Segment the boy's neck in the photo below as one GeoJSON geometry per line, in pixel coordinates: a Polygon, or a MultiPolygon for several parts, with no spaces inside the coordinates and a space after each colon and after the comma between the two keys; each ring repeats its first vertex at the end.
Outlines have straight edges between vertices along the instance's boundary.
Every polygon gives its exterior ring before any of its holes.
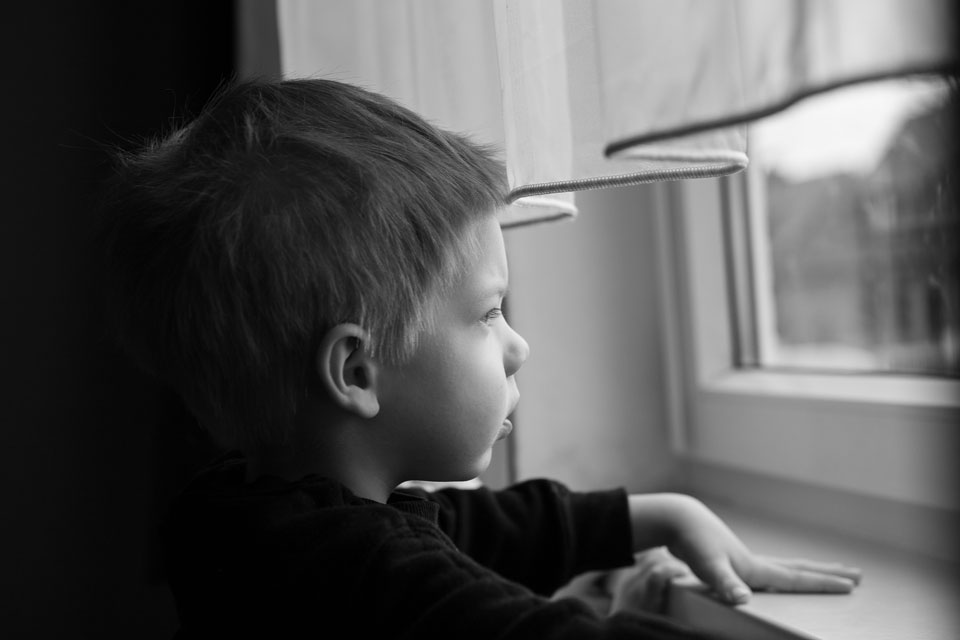
{"type": "Polygon", "coordinates": [[[357,496],[385,504],[396,485],[382,482],[378,479],[363,475],[344,473],[314,465],[309,466],[281,461],[275,458],[265,458],[256,456],[246,458],[246,482],[251,483],[261,476],[274,476],[290,482],[294,482],[310,475],[315,475],[332,479],[343,485],[357,496]]]}
{"type": "Polygon", "coordinates": [[[274,476],[292,482],[313,475],[329,478],[342,484],[357,496],[379,502],[385,503],[399,482],[389,476],[383,462],[372,455],[368,444],[358,441],[354,436],[363,431],[356,426],[337,422],[321,424],[310,429],[298,428],[296,437],[292,438],[290,444],[262,447],[245,452],[246,464],[246,482],[252,482],[262,476],[274,476]]]}

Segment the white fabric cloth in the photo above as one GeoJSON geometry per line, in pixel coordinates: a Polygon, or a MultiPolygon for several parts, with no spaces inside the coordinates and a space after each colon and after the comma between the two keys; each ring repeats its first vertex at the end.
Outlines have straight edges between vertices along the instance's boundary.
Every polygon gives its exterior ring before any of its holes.
{"type": "Polygon", "coordinates": [[[575,215],[574,191],[654,181],[721,176],[747,167],[746,121],[783,108],[804,96],[836,86],[878,77],[957,68],[948,0],[426,0],[277,0],[282,69],[285,77],[321,76],[356,83],[394,98],[439,125],[501,147],[505,157],[513,204],[500,221],[507,226],[575,215]]]}

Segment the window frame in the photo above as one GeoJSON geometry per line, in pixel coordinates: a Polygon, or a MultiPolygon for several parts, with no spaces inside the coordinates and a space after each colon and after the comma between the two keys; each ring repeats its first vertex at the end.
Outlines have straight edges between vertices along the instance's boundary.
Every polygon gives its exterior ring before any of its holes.
{"type": "Polygon", "coordinates": [[[813,487],[941,510],[956,510],[958,501],[956,462],[960,409],[960,382],[952,380],[899,375],[809,373],[739,368],[734,365],[735,340],[742,339],[731,329],[731,309],[742,307],[744,298],[735,291],[728,274],[739,266],[725,253],[726,239],[736,239],[724,225],[724,206],[743,207],[747,173],[726,178],[683,181],[657,185],[657,213],[660,253],[661,308],[665,337],[664,361],[670,385],[670,430],[674,452],[691,464],[703,464],[813,487]]]}

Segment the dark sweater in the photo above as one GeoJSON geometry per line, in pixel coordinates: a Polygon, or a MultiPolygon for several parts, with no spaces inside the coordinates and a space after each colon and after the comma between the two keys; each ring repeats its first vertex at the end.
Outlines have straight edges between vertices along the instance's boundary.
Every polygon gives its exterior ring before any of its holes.
{"type": "Polygon", "coordinates": [[[386,505],[359,498],[335,481],[312,475],[293,483],[270,477],[245,484],[243,459],[229,457],[198,476],[178,500],[165,527],[170,585],[176,598],[183,638],[250,637],[277,638],[442,638],[446,639],[653,638],[691,637],[659,618],[624,613],[601,619],[581,602],[570,599],[551,601],[548,596],[580,572],[632,564],[631,533],[624,491],[575,493],[552,481],[530,480],[499,492],[485,489],[395,492],[386,505]]]}

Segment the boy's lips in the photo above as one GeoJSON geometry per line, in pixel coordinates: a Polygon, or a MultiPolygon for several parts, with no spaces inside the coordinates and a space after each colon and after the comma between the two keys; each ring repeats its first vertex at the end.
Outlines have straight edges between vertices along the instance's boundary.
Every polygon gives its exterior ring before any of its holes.
{"type": "MultiPolygon", "coordinates": [[[[503,420],[501,429],[497,436],[497,440],[507,437],[513,431],[513,423],[508,417],[503,420]]],[[[515,411],[519,403],[519,397],[511,403],[510,407],[511,407],[507,414],[509,417],[515,411]]]]}

